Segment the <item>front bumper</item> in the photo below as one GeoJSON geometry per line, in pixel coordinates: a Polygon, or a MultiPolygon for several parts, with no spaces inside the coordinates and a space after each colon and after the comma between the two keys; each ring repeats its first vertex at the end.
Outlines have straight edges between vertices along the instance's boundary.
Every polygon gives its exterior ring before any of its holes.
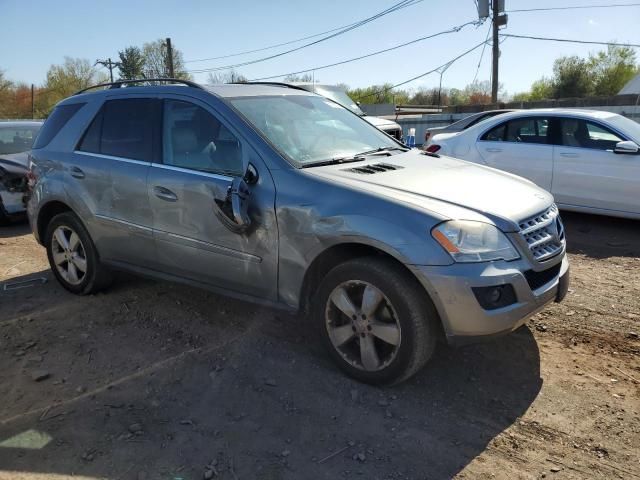
{"type": "Polygon", "coordinates": [[[26,209],[24,200],[25,192],[11,192],[7,190],[0,186],[0,207],[6,215],[15,215],[25,213],[26,209]]]}
{"type": "Polygon", "coordinates": [[[447,266],[413,266],[412,269],[431,297],[439,313],[448,343],[456,345],[473,342],[511,332],[525,323],[527,319],[542,309],[552,301],[561,301],[567,293],[569,282],[569,265],[567,256],[563,253],[549,268],[560,263],[559,273],[544,284],[533,291],[523,273],[529,268],[526,261],[464,264],[460,263],[447,266]],[[473,287],[484,287],[511,284],[515,290],[516,302],[510,305],[492,310],[482,308],[472,290],[473,287]]]}

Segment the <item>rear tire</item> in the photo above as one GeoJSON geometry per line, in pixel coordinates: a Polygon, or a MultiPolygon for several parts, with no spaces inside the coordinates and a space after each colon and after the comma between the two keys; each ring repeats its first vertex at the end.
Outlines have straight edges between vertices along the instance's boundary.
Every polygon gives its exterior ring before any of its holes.
{"type": "Polygon", "coordinates": [[[413,375],[424,366],[435,350],[439,319],[436,310],[426,292],[412,276],[401,266],[390,260],[374,257],[362,257],[342,263],[331,270],[322,281],[315,301],[313,314],[323,342],[338,367],[357,380],[370,384],[387,385],[402,382],[413,375]]]}
{"type": "Polygon", "coordinates": [[[87,230],[77,216],[69,211],[54,216],[47,227],[45,237],[45,245],[50,266],[56,278],[63,287],[72,293],[83,295],[95,293],[109,286],[112,281],[112,273],[100,263],[96,248],[87,230]]]}

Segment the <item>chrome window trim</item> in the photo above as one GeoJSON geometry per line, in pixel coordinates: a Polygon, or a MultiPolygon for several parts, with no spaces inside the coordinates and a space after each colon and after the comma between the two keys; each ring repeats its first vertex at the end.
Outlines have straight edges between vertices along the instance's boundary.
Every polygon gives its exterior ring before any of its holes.
{"type": "Polygon", "coordinates": [[[159,163],[151,163],[151,167],[174,171],[196,175],[214,179],[232,181],[234,177],[222,174],[216,173],[207,172],[181,167],[159,163]]]}
{"type": "Polygon", "coordinates": [[[143,165],[149,166],[153,163],[140,160],[114,156],[97,153],[81,151],[82,150],[74,150],[74,154],[77,154],[86,156],[90,156],[112,160],[128,163],[143,165]]]}
{"type": "MultiPolygon", "coordinates": [[[[546,112],[538,114],[525,113],[523,112],[521,117],[515,115],[506,120],[501,121],[505,124],[512,120],[529,117],[541,117],[546,118],[551,121],[553,119],[561,120],[566,119],[583,120],[587,122],[593,123],[605,129],[610,130],[625,140],[631,140],[628,136],[613,126],[606,125],[599,119],[594,119],[589,117],[567,114],[563,114],[551,112],[546,112]]],[[[492,129],[502,124],[498,121],[497,123],[483,130],[476,138],[476,142],[514,143],[520,143],[518,142],[497,141],[489,140],[482,140],[482,137],[492,129]]],[[[526,144],[529,145],[536,145],[551,146],[567,148],[577,148],[587,150],[598,150],[582,147],[576,147],[566,146],[559,144],[549,143],[547,144],[526,144]]],[[[612,151],[610,150],[599,150],[602,151],[612,151]]]]}

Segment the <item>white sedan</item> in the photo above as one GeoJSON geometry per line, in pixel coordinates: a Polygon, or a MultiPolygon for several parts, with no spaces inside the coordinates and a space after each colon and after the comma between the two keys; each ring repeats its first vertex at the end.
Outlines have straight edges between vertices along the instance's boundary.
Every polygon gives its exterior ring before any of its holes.
{"type": "Polygon", "coordinates": [[[564,109],[539,109],[506,113],[484,121],[462,132],[435,135],[425,150],[432,153],[440,153],[516,174],[532,181],[553,194],[561,209],[640,219],[640,124],[617,114],[599,111],[564,109]]]}

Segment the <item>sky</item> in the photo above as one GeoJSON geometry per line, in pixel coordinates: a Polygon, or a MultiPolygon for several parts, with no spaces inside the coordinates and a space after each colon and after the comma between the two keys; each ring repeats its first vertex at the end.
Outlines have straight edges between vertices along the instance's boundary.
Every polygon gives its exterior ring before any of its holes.
{"type": "MultiPolygon", "coordinates": [[[[399,0],[261,0],[156,0],[152,1],[120,0],[65,0],[57,2],[39,0],[0,0],[0,68],[10,80],[43,84],[49,65],[63,62],[65,56],[94,60],[110,57],[115,60],[120,49],[171,36],[174,46],[182,51],[188,70],[221,66],[265,57],[314,40],[231,58],[201,62],[188,61],[234,53],[284,42],[350,24],[375,14],[395,4],[399,0]]],[[[447,29],[478,18],[474,0],[425,0],[321,43],[274,59],[235,69],[250,79],[311,68],[365,54],[447,29]]],[[[391,52],[336,67],[315,71],[316,81],[329,84],[344,83],[353,88],[388,82],[399,83],[444,64],[485,39],[489,28],[488,22],[479,27],[469,26],[458,32],[434,38],[391,52]]],[[[511,13],[504,33],[623,43],[639,43],[640,6],[633,7],[511,13]]],[[[499,79],[508,93],[527,91],[534,79],[551,75],[554,58],[564,55],[586,55],[605,47],[508,38],[501,45],[499,79]]],[[[481,48],[456,61],[443,75],[443,86],[462,88],[473,80],[481,57],[481,48]]],[[[513,9],[606,4],[604,0],[506,0],[506,11],[513,9]]],[[[478,71],[478,80],[489,80],[491,68],[491,48],[487,47],[478,71]]],[[[408,84],[403,89],[438,86],[439,74],[432,74],[408,84]]],[[[195,81],[205,81],[208,74],[194,74],[195,81]]],[[[613,3],[635,3],[628,0],[613,3]]]]}

